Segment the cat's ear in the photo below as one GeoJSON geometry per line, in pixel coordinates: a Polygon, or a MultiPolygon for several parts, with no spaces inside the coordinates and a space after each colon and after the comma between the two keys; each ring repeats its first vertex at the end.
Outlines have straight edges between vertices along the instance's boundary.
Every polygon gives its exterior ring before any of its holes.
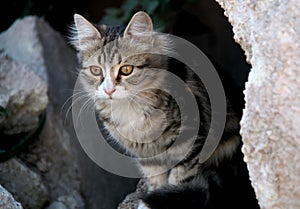
{"type": "Polygon", "coordinates": [[[152,21],[148,14],[144,12],[140,11],[141,12],[137,12],[132,18],[126,28],[124,34],[124,36],[129,35],[139,35],[151,32],[153,31],[153,26],[152,21]]]}
{"type": "Polygon", "coordinates": [[[76,37],[74,38],[73,43],[79,50],[84,50],[91,46],[95,44],[95,42],[100,42],[102,38],[101,33],[97,30],[95,26],[94,26],[82,16],[78,14],[74,14],[75,30],[76,37]]]}

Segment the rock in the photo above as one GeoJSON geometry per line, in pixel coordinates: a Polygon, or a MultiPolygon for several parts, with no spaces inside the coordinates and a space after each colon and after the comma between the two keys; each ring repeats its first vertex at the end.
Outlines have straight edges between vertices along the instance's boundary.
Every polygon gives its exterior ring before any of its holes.
{"type": "Polygon", "coordinates": [[[72,194],[59,197],[57,200],[60,202],[64,203],[68,208],[73,209],[84,209],[84,204],[83,200],[79,194],[78,194],[75,190],[72,194]]]}
{"type": "Polygon", "coordinates": [[[84,203],[80,195],[75,191],[70,195],[67,195],[59,197],[56,201],[52,202],[49,207],[46,208],[49,209],[84,209],[84,203]]]}
{"type": "Polygon", "coordinates": [[[118,209],[137,209],[139,200],[138,197],[142,194],[146,193],[147,189],[146,183],[144,179],[141,179],[137,185],[137,188],[135,192],[128,195],[126,197],[123,201],[123,202],[119,204],[118,209]]]}
{"type": "Polygon", "coordinates": [[[23,209],[22,205],[14,199],[12,195],[4,188],[0,185],[0,209],[23,209]]]}
{"type": "Polygon", "coordinates": [[[25,208],[40,209],[48,200],[49,196],[48,191],[40,176],[38,174],[31,170],[21,162],[15,159],[10,160],[0,164],[0,184],[1,184],[12,193],[17,200],[20,201],[25,208]]]}
{"type": "Polygon", "coordinates": [[[0,49],[2,50],[10,57],[16,62],[22,65],[26,66],[46,82],[47,82],[47,74],[44,56],[42,44],[41,46],[40,41],[39,35],[37,32],[37,22],[40,20],[37,18],[32,16],[28,16],[23,19],[20,19],[14,22],[14,23],[9,29],[4,32],[0,34],[0,49]]]}
{"type": "Polygon", "coordinates": [[[39,116],[44,109],[45,109],[48,102],[47,91],[47,83],[43,80],[33,71],[26,65],[17,63],[7,56],[2,55],[1,53],[0,58],[0,106],[4,107],[9,112],[9,116],[7,118],[3,118],[0,122],[0,131],[1,131],[7,134],[13,134],[17,133],[30,131],[36,127],[39,121],[39,116]]]}
{"type": "Polygon", "coordinates": [[[84,209],[84,203],[80,195],[75,191],[70,195],[67,195],[59,197],[56,201],[52,202],[49,207],[46,208],[49,209],[84,209]]]}
{"type": "Polygon", "coordinates": [[[66,207],[66,205],[61,202],[60,202],[54,201],[56,202],[51,203],[51,205],[45,209],[68,209],[70,208],[66,207]]]}
{"type": "Polygon", "coordinates": [[[49,96],[50,102],[48,106],[46,122],[40,136],[17,158],[0,164],[0,182],[7,187],[26,208],[37,209],[42,208],[47,201],[56,202],[53,207],[58,207],[72,209],[84,209],[84,203],[80,195],[80,183],[77,163],[72,151],[71,136],[63,122],[64,118],[60,113],[67,96],[72,94],[72,81],[70,77],[76,69],[77,62],[75,53],[65,42],[61,35],[53,30],[45,21],[36,17],[28,17],[16,21],[7,31],[0,34],[0,48],[2,52],[0,59],[0,105],[6,108],[12,114],[0,124],[0,129],[6,133],[17,133],[30,130],[35,127],[40,113],[44,110],[48,102],[47,91],[47,81],[50,87],[49,96]]]}
{"type": "Polygon", "coordinates": [[[276,0],[272,1],[266,0],[249,0],[245,1],[225,0],[217,0],[223,8],[232,25],[235,39],[245,51],[248,60],[252,66],[246,86],[245,95],[246,105],[241,123],[241,132],[244,144],[243,150],[248,167],[250,176],[257,198],[262,209],[300,209],[300,204],[300,131],[299,127],[300,121],[300,95],[298,91],[300,87],[300,49],[299,23],[300,17],[300,7],[299,0],[276,0]]]}
{"type": "MultiPolygon", "coordinates": [[[[61,108],[67,97],[67,94],[71,96],[72,80],[70,77],[76,69],[77,62],[75,53],[66,43],[60,34],[56,32],[43,20],[36,17],[26,17],[15,22],[12,27],[5,32],[2,38],[0,37],[2,45],[5,49],[5,53],[12,58],[14,62],[31,69],[40,76],[40,80],[49,82],[49,104],[47,110],[47,117],[46,122],[38,140],[31,144],[26,151],[18,157],[33,169],[37,170],[42,180],[49,190],[48,198],[50,202],[54,202],[63,197],[65,198],[65,206],[70,209],[84,208],[83,200],[79,194],[80,188],[80,183],[77,163],[72,151],[71,137],[66,127],[63,123],[64,119],[61,114],[61,108]],[[14,41],[11,40],[18,39],[14,41]]],[[[26,78],[25,82],[31,81],[26,78]]]]}
{"type": "MultiPolygon", "coordinates": [[[[74,192],[78,194],[78,199],[80,199],[80,182],[77,161],[74,155],[71,142],[74,139],[64,122],[64,115],[61,114],[61,109],[68,96],[71,96],[73,87],[72,74],[75,80],[75,73],[77,64],[75,52],[67,45],[65,39],[57,32],[52,29],[47,22],[42,19],[35,17],[27,17],[23,19],[16,21],[15,26],[19,28],[15,30],[24,30],[31,29],[32,39],[28,40],[32,42],[29,45],[38,49],[33,54],[35,58],[39,58],[38,64],[47,71],[49,91],[48,90],[49,102],[47,109],[47,118],[44,128],[39,137],[39,139],[29,146],[27,151],[18,157],[32,166],[40,172],[42,178],[49,190],[50,202],[57,201],[58,198],[64,196],[73,196],[74,192]],[[23,26],[27,24],[27,28],[23,26]]],[[[79,201],[75,204],[81,205],[84,203],[79,201]]],[[[26,52],[18,52],[18,54],[22,54],[26,52]]],[[[10,48],[14,48],[13,44],[10,48]]]]}
{"type": "Polygon", "coordinates": [[[57,115],[57,111],[54,111],[53,105],[50,103],[47,109],[47,119],[43,129],[39,137],[39,139],[29,146],[27,150],[19,156],[22,160],[31,165],[39,171],[44,181],[49,189],[50,200],[53,201],[61,196],[73,194],[74,190],[79,192],[80,188],[80,183],[78,169],[76,161],[72,153],[70,141],[71,139],[69,134],[63,127],[64,127],[62,119],[57,115]]]}
{"type": "Polygon", "coordinates": [[[18,20],[6,31],[0,34],[0,51],[2,52],[0,56],[0,106],[6,108],[10,114],[5,120],[0,120],[0,131],[1,131],[7,134],[13,134],[30,131],[37,126],[39,116],[46,107],[48,102],[47,91],[47,75],[45,62],[42,45],[40,43],[38,34],[36,31],[36,25],[37,19],[33,17],[27,17],[22,20],[18,20]]]}

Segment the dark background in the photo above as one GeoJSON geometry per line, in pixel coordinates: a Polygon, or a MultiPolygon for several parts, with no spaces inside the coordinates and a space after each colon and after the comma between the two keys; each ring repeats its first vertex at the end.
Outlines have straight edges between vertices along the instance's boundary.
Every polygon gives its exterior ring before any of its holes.
{"type": "MultiPolygon", "coordinates": [[[[73,16],[75,12],[84,16],[89,20],[96,23],[100,22],[108,24],[127,24],[134,12],[141,10],[147,11],[153,19],[154,24],[160,31],[174,34],[187,39],[196,45],[220,64],[232,79],[239,91],[242,91],[250,69],[250,65],[246,63],[244,54],[239,45],[234,42],[232,30],[231,26],[219,5],[213,0],[143,0],[139,1],[131,0],[83,0],[79,1],[45,0],[12,0],[8,1],[2,1],[0,9],[0,32],[6,30],[16,19],[31,15],[36,15],[45,19],[52,27],[63,35],[63,37],[67,37],[69,28],[73,21],[73,16]]],[[[82,178],[82,193],[87,203],[87,208],[96,209],[105,209],[116,208],[117,204],[123,200],[127,193],[134,191],[135,187],[136,179],[130,179],[113,175],[96,166],[81,150],[80,153],[79,166],[82,178]]]]}
{"type": "Polygon", "coordinates": [[[194,43],[204,52],[211,55],[224,67],[239,86],[243,87],[248,75],[250,67],[245,61],[244,53],[234,41],[231,27],[220,6],[214,0],[142,0],[138,1],[134,0],[86,0],[82,1],[42,0],[10,0],[1,5],[0,10],[0,32],[5,30],[17,19],[29,15],[36,15],[43,18],[56,30],[62,33],[65,38],[68,34],[69,27],[73,22],[73,17],[74,13],[78,13],[84,16],[91,21],[96,23],[117,24],[123,25],[127,23],[135,12],[141,10],[147,11],[153,19],[154,25],[159,30],[186,38],[194,43]]]}
{"type": "Polygon", "coordinates": [[[231,27],[220,6],[213,0],[142,0],[138,1],[134,0],[76,0],[72,1],[54,0],[12,0],[3,2],[0,8],[0,31],[6,30],[16,19],[29,15],[36,15],[43,18],[56,30],[60,32],[67,38],[68,32],[68,28],[72,22],[74,13],[79,13],[95,23],[102,22],[109,24],[126,24],[130,19],[134,12],[141,10],[147,11],[153,19],[154,24],[161,31],[184,37],[196,44],[204,52],[211,55],[224,67],[239,86],[243,87],[249,71],[250,67],[245,61],[244,53],[234,41],[231,27]]]}

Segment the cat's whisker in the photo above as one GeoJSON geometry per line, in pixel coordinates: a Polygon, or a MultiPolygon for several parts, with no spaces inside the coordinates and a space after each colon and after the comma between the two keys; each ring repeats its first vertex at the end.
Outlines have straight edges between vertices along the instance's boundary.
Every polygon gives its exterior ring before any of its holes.
{"type": "Polygon", "coordinates": [[[137,98],[148,104],[149,106],[153,106],[154,104],[152,103],[154,103],[153,99],[144,95],[141,95],[134,97],[137,98]]]}
{"type": "Polygon", "coordinates": [[[75,71],[71,70],[67,70],[67,72],[72,74],[73,77],[74,75],[74,78],[77,78],[80,73],[80,70],[79,69],[75,71]]]}
{"type": "Polygon", "coordinates": [[[150,100],[153,100],[155,97],[156,99],[159,98],[160,95],[157,93],[150,90],[143,90],[142,93],[138,94],[140,96],[146,97],[150,100]],[[153,96],[151,97],[150,97],[144,94],[150,94],[153,96]]]}
{"type": "Polygon", "coordinates": [[[81,90],[81,91],[78,92],[71,95],[64,103],[61,108],[60,112],[61,114],[65,106],[70,100],[76,96],[81,93],[83,94],[87,92],[81,90]]]}
{"type": "Polygon", "coordinates": [[[64,122],[65,124],[68,116],[68,115],[72,108],[74,104],[78,103],[81,99],[85,98],[89,98],[87,94],[83,94],[85,95],[81,95],[74,100],[71,104],[69,108],[68,107],[65,117],[64,122]]]}
{"type": "Polygon", "coordinates": [[[135,92],[133,95],[134,98],[138,98],[142,96],[146,96],[144,95],[145,91],[138,91],[140,92],[135,92]]]}
{"type": "Polygon", "coordinates": [[[63,114],[63,111],[66,105],[68,104],[70,105],[67,110],[65,114],[64,123],[65,123],[71,108],[74,102],[76,102],[76,98],[77,99],[80,97],[86,96],[85,95],[84,93],[86,92],[78,92],[78,93],[71,95],[64,103],[61,108],[60,113],[61,114],[63,114]],[[73,102],[70,100],[74,99],[74,101],[73,102]],[[81,94],[83,95],[80,95],[81,94]]]}
{"type": "Polygon", "coordinates": [[[82,111],[88,112],[86,111],[88,111],[88,107],[90,104],[94,107],[96,101],[94,97],[90,97],[87,102],[88,102],[84,107],[83,105],[82,111]]]}
{"type": "Polygon", "coordinates": [[[152,94],[154,97],[158,97],[160,95],[157,93],[152,89],[145,89],[141,92],[143,93],[152,94]]]}
{"type": "Polygon", "coordinates": [[[149,102],[137,96],[131,96],[129,97],[131,101],[137,105],[139,109],[143,109],[142,106],[142,104],[136,100],[141,100],[146,103],[150,105],[151,105],[149,102]]]}
{"type": "MultiPolygon", "coordinates": [[[[90,102],[95,99],[92,97],[90,97],[82,106],[80,109],[78,116],[77,114],[76,122],[78,125],[78,121],[81,115],[83,110],[87,108],[89,105],[90,104],[92,105],[93,107],[94,103],[90,103],[90,102]]],[[[81,123],[81,120],[80,121],[81,123]]]]}
{"type": "Polygon", "coordinates": [[[72,92],[84,92],[84,90],[80,89],[64,89],[61,91],[66,91],[74,93],[72,92]]]}

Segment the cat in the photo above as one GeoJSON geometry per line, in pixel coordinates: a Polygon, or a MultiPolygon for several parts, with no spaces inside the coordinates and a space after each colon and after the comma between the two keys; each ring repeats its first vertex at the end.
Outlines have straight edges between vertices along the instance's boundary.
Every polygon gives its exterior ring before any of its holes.
{"type": "Polygon", "coordinates": [[[164,36],[160,36],[153,29],[152,21],[148,14],[142,11],[135,14],[126,27],[101,25],[95,25],[78,14],[74,14],[75,30],[72,42],[78,52],[78,59],[81,66],[79,79],[88,95],[95,100],[95,110],[112,138],[131,155],[137,157],[138,165],[146,180],[148,191],[140,197],[139,209],[158,209],[233,208],[258,208],[253,189],[250,184],[246,166],[242,159],[241,146],[241,138],[239,131],[240,112],[234,112],[234,105],[229,103],[228,97],[226,123],[220,143],[208,160],[200,164],[199,159],[200,153],[208,133],[211,120],[211,111],[209,96],[201,80],[188,68],[183,64],[162,54],[167,53],[172,50],[172,42],[164,36]],[[185,82],[196,99],[201,119],[197,136],[195,140],[187,140],[177,145],[173,145],[181,132],[190,129],[182,126],[184,118],[181,114],[180,108],[168,90],[169,86],[169,72],[177,75],[185,82]],[[164,53],[160,54],[150,53],[152,50],[164,53]],[[184,158],[178,159],[186,153],[184,158]]]}

